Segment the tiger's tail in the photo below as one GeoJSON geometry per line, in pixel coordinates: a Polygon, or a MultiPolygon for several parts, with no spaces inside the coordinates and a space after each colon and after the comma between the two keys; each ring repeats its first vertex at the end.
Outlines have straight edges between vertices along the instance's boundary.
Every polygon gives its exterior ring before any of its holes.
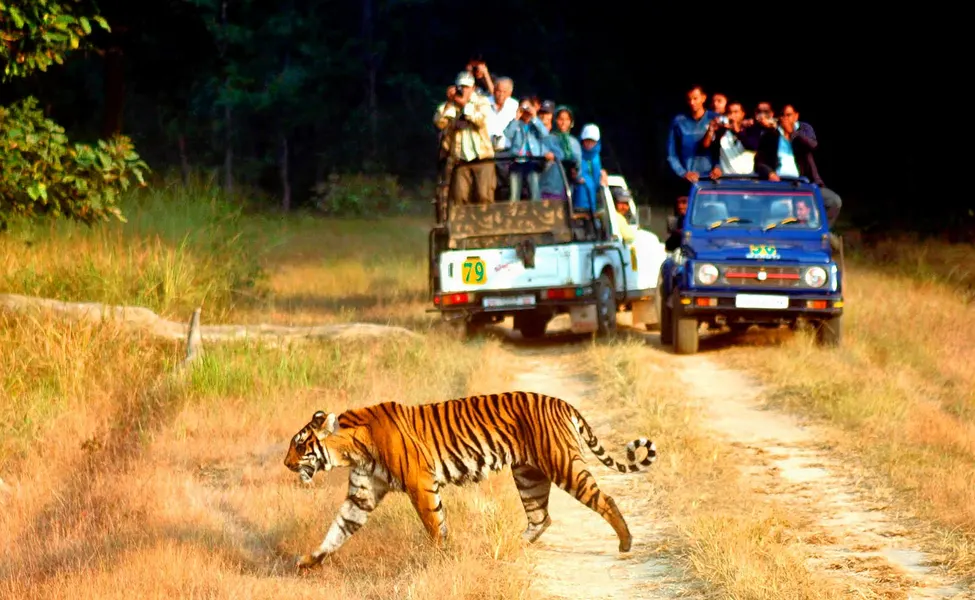
{"type": "Polygon", "coordinates": [[[575,413],[574,424],[580,436],[600,462],[609,468],[617,470],[622,473],[645,471],[656,459],[656,447],[653,441],[642,437],[629,442],[626,446],[627,463],[621,463],[609,455],[584,418],[578,411],[573,409],[575,413]],[[636,458],[636,453],[639,448],[647,449],[647,454],[639,463],[636,458]]]}

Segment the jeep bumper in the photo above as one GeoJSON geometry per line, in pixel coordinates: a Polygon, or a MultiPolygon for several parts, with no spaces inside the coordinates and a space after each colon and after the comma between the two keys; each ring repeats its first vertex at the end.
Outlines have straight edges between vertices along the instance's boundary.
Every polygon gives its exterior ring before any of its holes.
{"type": "Polygon", "coordinates": [[[693,290],[678,293],[681,314],[709,318],[720,315],[728,320],[761,323],[759,322],[789,320],[801,317],[819,319],[842,315],[844,303],[841,294],[785,294],[732,291],[721,291],[693,290]]]}
{"type": "Polygon", "coordinates": [[[509,314],[525,310],[548,309],[557,312],[575,306],[582,306],[594,303],[596,299],[592,285],[566,287],[520,289],[514,290],[492,290],[451,293],[442,292],[434,295],[433,300],[435,307],[429,309],[425,312],[441,312],[446,319],[482,313],[509,314]]]}

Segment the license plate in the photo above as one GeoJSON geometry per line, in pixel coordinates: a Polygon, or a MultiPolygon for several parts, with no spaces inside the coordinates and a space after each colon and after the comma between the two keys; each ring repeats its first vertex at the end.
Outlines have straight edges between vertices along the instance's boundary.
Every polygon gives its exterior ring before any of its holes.
{"type": "Polygon", "coordinates": [[[789,305],[789,299],[787,296],[771,295],[737,294],[735,300],[735,304],[737,308],[761,309],[786,309],[789,305]]]}
{"type": "Polygon", "coordinates": [[[533,306],[537,303],[534,295],[523,295],[521,296],[499,297],[486,297],[482,299],[484,309],[533,306]]]}

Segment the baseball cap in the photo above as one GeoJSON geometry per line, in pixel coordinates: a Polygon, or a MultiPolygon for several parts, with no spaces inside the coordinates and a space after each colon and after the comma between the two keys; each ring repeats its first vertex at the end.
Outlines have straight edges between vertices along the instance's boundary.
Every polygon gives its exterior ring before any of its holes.
{"type": "Polygon", "coordinates": [[[583,140],[590,139],[598,142],[600,138],[600,132],[599,127],[591,123],[584,126],[581,132],[580,139],[583,140]]]}
{"type": "Polygon", "coordinates": [[[555,104],[551,99],[543,101],[539,110],[540,113],[555,113],[555,104]]]}
{"type": "Polygon", "coordinates": [[[474,77],[469,71],[463,71],[458,74],[454,85],[460,86],[464,86],[473,87],[475,83],[474,77]]]}
{"type": "Polygon", "coordinates": [[[616,202],[628,202],[632,198],[632,194],[629,190],[622,188],[614,188],[612,194],[616,202]]]}

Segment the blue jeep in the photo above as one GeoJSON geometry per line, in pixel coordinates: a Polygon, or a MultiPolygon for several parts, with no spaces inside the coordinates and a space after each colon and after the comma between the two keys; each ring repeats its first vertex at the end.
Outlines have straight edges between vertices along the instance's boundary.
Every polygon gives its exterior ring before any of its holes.
{"type": "Polygon", "coordinates": [[[797,326],[805,322],[815,327],[817,341],[826,346],[840,344],[842,308],[842,244],[830,233],[820,188],[803,177],[770,181],[751,176],[729,176],[700,181],[691,186],[679,247],[671,252],[660,268],[657,303],[662,344],[672,344],[679,355],[698,352],[700,323],[707,323],[710,330],[726,325],[734,331],[743,330],[754,324],[766,327],[797,326]]]}

